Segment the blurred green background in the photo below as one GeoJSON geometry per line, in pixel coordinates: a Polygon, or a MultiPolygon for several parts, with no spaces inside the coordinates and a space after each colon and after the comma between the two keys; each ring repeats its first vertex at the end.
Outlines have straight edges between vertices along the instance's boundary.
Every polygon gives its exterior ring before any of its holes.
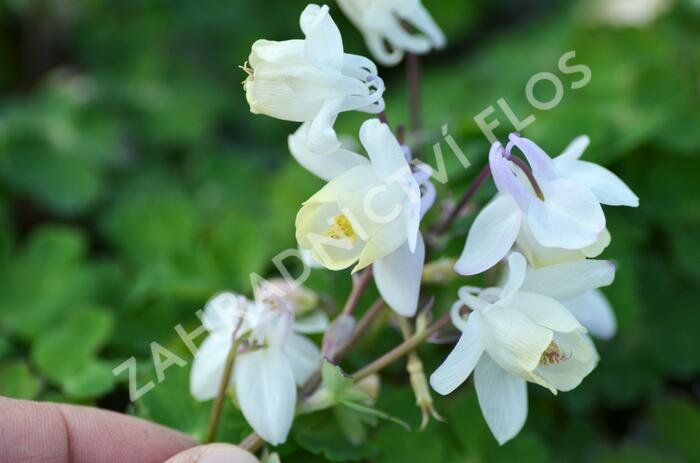
{"type": "MultiPolygon", "coordinates": [[[[226,288],[249,294],[249,272],[272,274],[271,256],[294,245],[293,220],[300,204],[322,184],[297,166],[286,150],[286,137],[297,125],[250,114],[240,84],[246,75],[240,70],[254,40],[299,38],[297,19],[306,2],[294,0],[120,0],[5,0],[0,3],[0,395],[87,404],[133,413],[203,437],[211,405],[192,402],[188,392],[188,367],[171,366],[164,381],[135,404],[128,402],[127,374],[115,378],[110,370],[132,355],[138,358],[140,385],[153,376],[149,344],[155,340],[189,361],[191,357],[172,329],[178,322],[193,330],[196,312],[213,293],[226,288]]],[[[555,156],[576,135],[587,133],[593,142],[584,158],[602,163],[618,173],[641,197],[640,209],[607,208],[613,243],[604,255],[619,264],[616,282],[606,291],[618,315],[619,333],[612,341],[597,343],[603,360],[577,390],[556,397],[531,384],[529,419],[521,435],[500,449],[484,424],[472,388],[467,384],[448,398],[436,398],[436,407],[448,420],[408,434],[395,424],[381,424],[361,447],[347,444],[330,413],[300,418],[287,444],[279,449],[283,461],[474,462],[505,461],[700,462],[700,303],[700,6],[693,0],[677,0],[666,14],[647,27],[618,27],[593,24],[594,1],[424,0],[450,39],[448,48],[423,59],[424,120],[430,143],[441,140],[440,128],[445,122],[474,165],[483,166],[488,146],[472,118],[503,96],[521,118],[532,112],[538,120],[523,132],[555,156]],[[544,70],[559,75],[566,89],[562,104],[549,111],[533,110],[523,95],[529,77],[544,70]],[[558,57],[571,49],[593,71],[590,85],[576,91],[568,87],[577,78],[557,71],[558,57]]],[[[416,425],[420,419],[401,363],[384,374],[379,406],[416,425]]],[[[392,329],[369,333],[343,366],[350,371],[393,346],[401,337],[392,329]]],[[[381,69],[387,84],[387,113],[392,122],[407,122],[404,68],[381,69]]],[[[327,296],[331,312],[349,292],[349,274],[314,271],[309,286],[327,296]]],[[[460,194],[479,168],[464,170],[449,155],[450,182],[440,188],[444,200],[460,194]]],[[[235,409],[228,404],[219,439],[236,443],[250,430],[235,409]]],[[[343,34],[346,52],[368,54],[358,33],[332,3],[332,13],[343,34]]],[[[445,287],[428,288],[437,294],[439,312],[449,306],[457,286],[475,282],[464,277],[445,287]]],[[[458,255],[472,216],[459,220],[444,254],[458,255]]],[[[420,351],[429,374],[447,353],[447,346],[424,346],[420,351]]],[[[337,131],[354,134],[367,115],[341,115],[337,131]]],[[[502,136],[512,129],[498,108],[502,136]]],[[[494,190],[489,186],[477,199],[484,202],[494,190]]]]}

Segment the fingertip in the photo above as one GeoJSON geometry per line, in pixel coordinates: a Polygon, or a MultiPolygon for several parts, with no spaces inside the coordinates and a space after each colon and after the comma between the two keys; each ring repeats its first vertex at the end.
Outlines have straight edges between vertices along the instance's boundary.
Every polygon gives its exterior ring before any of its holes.
{"type": "Polygon", "coordinates": [[[164,463],[259,463],[259,460],[249,452],[237,446],[226,444],[219,443],[195,447],[184,451],[174,456],[164,463]]]}

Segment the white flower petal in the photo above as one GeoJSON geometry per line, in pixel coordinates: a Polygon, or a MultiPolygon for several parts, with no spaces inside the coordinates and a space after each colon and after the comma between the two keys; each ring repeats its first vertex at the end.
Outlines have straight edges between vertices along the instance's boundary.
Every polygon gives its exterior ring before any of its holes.
{"type": "Polygon", "coordinates": [[[333,127],[345,97],[336,97],[322,102],[318,111],[313,118],[308,124],[308,128],[304,142],[307,148],[312,152],[320,154],[329,154],[341,149],[341,144],[333,127]]]}
{"type": "Polygon", "coordinates": [[[433,47],[438,48],[442,48],[446,43],[446,38],[444,34],[437,24],[423,5],[419,2],[405,2],[401,4],[409,7],[405,9],[399,8],[397,12],[400,17],[412,25],[417,30],[425,34],[430,41],[433,47]]]}
{"type": "Polygon", "coordinates": [[[370,31],[365,34],[365,39],[368,48],[377,61],[385,66],[393,66],[399,63],[402,59],[404,55],[404,51],[397,48],[388,48],[385,38],[377,32],[370,31]]]}
{"type": "Polygon", "coordinates": [[[538,145],[531,140],[517,136],[516,134],[510,134],[509,140],[522,151],[531,167],[533,175],[540,187],[547,183],[556,179],[553,161],[538,145]]]}
{"type": "Polygon", "coordinates": [[[597,164],[585,161],[564,159],[555,161],[556,172],[561,178],[565,178],[579,183],[590,189],[596,196],[599,202],[605,205],[639,207],[639,198],[619,177],[607,169],[597,164]]]}
{"type": "Polygon", "coordinates": [[[471,373],[484,351],[486,334],[484,330],[483,321],[479,312],[475,311],[470,314],[460,338],[458,342],[445,360],[435,372],[430,376],[430,383],[434,390],[443,395],[449,394],[462,384],[471,373]]]}
{"type": "Polygon", "coordinates": [[[248,61],[251,66],[255,67],[262,62],[268,62],[278,64],[289,64],[297,62],[303,58],[304,50],[304,41],[299,39],[294,40],[274,41],[260,39],[253,43],[248,61]]]}
{"type": "Polygon", "coordinates": [[[585,257],[589,258],[593,258],[597,257],[608,247],[611,242],[611,235],[606,227],[599,235],[595,243],[582,249],[581,251],[585,257]]]}
{"type": "Polygon", "coordinates": [[[487,355],[483,355],[476,366],[474,376],[475,387],[480,407],[491,432],[501,445],[513,438],[520,432],[526,420],[528,410],[527,391],[526,382],[522,379],[511,375],[500,367],[487,355]]]}
{"type": "Polygon", "coordinates": [[[207,301],[201,321],[206,329],[211,332],[222,331],[232,332],[239,322],[241,318],[245,317],[245,313],[248,306],[248,302],[245,297],[236,294],[231,292],[223,292],[217,294],[207,301]]]}
{"type": "Polygon", "coordinates": [[[329,323],[328,315],[323,310],[317,310],[309,315],[295,319],[293,326],[295,332],[304,334],[321,333],[328,327],[329,323]]]}
{"type": "Polygon", "coordinates": [[[360,128],[360,139],[367,152],[378,177],[383,180],[389,182],[396,182],[410,178],[415,184],[415,180],[409,166],[404,153],[388,125],[375,118],[365,121],[360,128]]]}
{"type": "Polygon", "coordinates": [[[501,298],[507,299],[517,292],[521,287],[525,278],[527,270],[527,263],[524,256],[517,252],[513,252],[508,258],[508,273],[506,281],[502,291],[501,298]]]}
{"type": "MultiPolygon", "coordinates": [[[[458,295],[461,302],[472,310],[483,310],[492,305],[494,301],[490,301],[482,297],[483,292],[488,290],[481,291],[480,288],[464,286],[458,290],[458,295]],[[478,297],[474,294],[479,293],[478,297]]],[[[500,295],[501,291],[500,289],[496,288],[499,295],[500,295]]]]}
{"type": "Polygon", "coordinates": [[[232,342],[232,336],[221,333],[209,335],[202,343],[195,356],[190,373],[190,390],[193,397],[199,401],[204,401],[214,399],[217,395],[226,359],[233,343],[232,342]]]}
{"type": "Polygon", "coordinates": [[[309,4],[303,11],[300,17],[300,26],[306,37],[305,49],[306,55],[310,61],[316,64],[321,64],[335,70],[339,70],[342,68],[344,59],[342,38],[339,30],[329,14],[329,7],[326,5],[320,6],[313,4],[309,4]]]}
{"type": "Polygon", "coordinates": [[[407,243],[405,243],[392,253],[375,261],[373,269],[375,282],[380,293],[389,307],[401,315],[411,317],[415,315],[417,308],[425,255],[425,248],[422,237],[420,235],[414,252],[411,252],[407,243]]]}
{"type": "Polygon", "coordinates": [[[539,366],[534,373],[537,382],[546,387],[561,391],[570,391],[579,385],[582,381],[595,367],[598,361],[598,355],[592,343],[588,337],[580,333],[572,333],[570,334],[557,334],[555,340],[565,358],[558,363],[539,366]]]}
{"type": "Polygon", "coordinates": [[[354,167],[338,176],[329,182],[316,193],[307,200],[304,204],[315,203],[337,203],[340,197],[346,195],[350,192],[360,191],[369,187],[378,180],[372,167],[369,163],[354,167]]]}
{"type": "Polygon", "coordinates": [[[406,223],[406,232],[409,248],[412,252],[416,249],[416,244],[419,238],[420,232],[420,221],[422,217],[421,212],[422,207],[420,189],[417,183],[413,182],[406,185],[411,191],[409,194],[409,200],[403,203],[404,211],[404,215],[406,223]],[[412,198],[417,199],[414,202],[412,198]]]}
{"type": "Polygon", "coordinates": [[[501,367],[515,374],[526,374],[536,368],[540,361],[541,355],[549,345],[553,337],[553,332],[537,324],[520,311],[509,307],[502,307],[495,305],[481,311],[485,322],[489,330],[489,335],[487,339],[486,349],[489,354],[501,367]]]}
{"type": "Polygon", "coordinates": [[[247,353],[237,358],[234,370],[236,393],[243,415],[251,426],[264,440],[273,445],[277,445],[285,442],[293,421],[295,410],[297,393],[294,375],[291,367],[286,357],[281,349],[266,348],[247,353]]]}
{"type": "Polygon", "coordinates": [[[613,310],[610,304],[601,291],[596,290],[587,292],[579,296],[564,302],[564,304],[581,323],[593,335],[603,339],[610,339],[615,335],[617,328],[616,318],[613,310]]]}
{"type": "Polygon", "coordinates": [[[394,252],[407,243],[405,224],[402,220],[394,220],[392,222],[382,225],[367,242],[359,257],[357,265],[353,268],[353,272],[357,272],[380,259],[394,252]]]}
{"type": "Polygon", "coordinates": [[[583,331],[583,327],[562,303],[558,302],[552,298],[537,294],[525,292],[517,292],[510,300],[509,306],[518,310],[539,325],[552,330],[566,333],[578,330],[583,331]]]}
{"type": "Polygon", "coordinates": [[[284,349],[285,354],[293,372],[297,386],[303,385],[319,367],[321,363],[321,353],[317,346],[310,340],[303,336],[293,333],[288,336],[284,349]]]}
{"type": "Polygon", "coordinates": [[[491,147],[489,154],[489,165],[492,177],[496,185],[499,192],[505,195],[510,195],[515,201],[520,208],[525,212],[528,208],[530,203],[533,199],[533,193],[529,191],[525,184],[518,176],[523,172],[509,160],[505,158],[502,146],[499,142],[495,142],[491,147]]]}
{"type": "Polygon", "coordinates": [[[517,249],[523,253],[531,266],[537,268],[571,261],[584,259],[586,256],[582,250],[567,250],[562,248],[542,246],[534,237],[525,220],[522,225],[518,236],[516,240],[517,249]]]}
{"type": "Polygon", "coordinates": [[[605,217],[598,201],[594,194],[584,186],[572,181],[563,179],[554,181],[541,185],[545,197],[544,201],[533,201],[527,212],[529,225],[535,239],[544,246],[551,247],[560,247],[566,249],[579,249],[593,244],[605,227],[605,217]]]}
{"type": "Polygon", "coordinates": [[[613,281],[615,276],[615,267],[610,261],[600,260],[587,260],[583,259],[535,269],[529,268],[521,290],[551,297],[559,301],[564,301],[574,298],[594,289],[610,285],[613,281]]]}
{"type": "Polygon", "coordinates": [[[469,232],[463,252],[455,266],[455,271],[463,275],[471,275],[480,273],[492,267],[502,259],[508,253],[518,234],[521,223],[521,212],[514,200],[509,195],[500,195],[483,209],[476,218],[469,232]]]}
{"type": "Polygon", "coordinates": [[[354,167],[369,164],[369,160],[361,155],[342,148],[332,151],[337,144],[335,141],[328,147],[324,147],[322,152],[316,152],[310,149],[307,143],[308,139],[309,123],[303,123],[296,132],[288,137],[288,145],[291,153],[300,165],[313,174],[327,181],[331,180],[343,173],[354,167]]]}
{"type": "Polygon", "coordinates": [[[579,159],[590,144],[590,139],[587,135],[582,135],[573,140],[567,147],[558,157],[554,159],[555,167],[556,172],[556,165],[559,161],[568,160],[575,160],[579,159]]]}

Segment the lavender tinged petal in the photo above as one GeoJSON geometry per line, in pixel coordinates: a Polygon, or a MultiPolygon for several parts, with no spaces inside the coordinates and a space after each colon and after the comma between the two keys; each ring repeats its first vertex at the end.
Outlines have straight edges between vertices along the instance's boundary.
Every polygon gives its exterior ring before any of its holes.
{"type": "Polygon", "coordinates": [[[509,138],[513,144],[521,150],[525,156],[532,169],[534,177],[541,186],[544,184],[557,178],[555,173],[552,159],[537,145],[532,141],[526,138],[522,138],[515,134],[510,134],[509,138]]]}
{"type": "Polygon", "coordinates": [[[527,211],[532,197],[518,179],[510,168],[510,162],[502,156],[502,145],[497,142],[492,145],[489,155],[489,162],[493,178],[499,192],[512,196],[522,211],[527,211]]]}

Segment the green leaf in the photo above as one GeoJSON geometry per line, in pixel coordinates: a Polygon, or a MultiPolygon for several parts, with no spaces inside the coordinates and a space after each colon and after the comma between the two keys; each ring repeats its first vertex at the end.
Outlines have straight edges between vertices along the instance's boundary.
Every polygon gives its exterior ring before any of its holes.
{"type": "Polygon", "coordinates": [[[345,375],[340,367],[329,362],[328,360],[324,359],[322,367],[322,385],[328,390],[330,394],[338,400],[340,400],[347,391],[352,388],[354,381],[349,376],[345,375]]]}
{"type": "Polygon", "coordinates": [[[112,244],[135,260],[146,263],[173,256],[180,252],[186,251],[193,241],[197,228],[198,210],[190,199],[174,185],[174,181],[160,173],[155,172],[152,176],[141,176],[133,180],[120,195],[114,206],[103,218],[102,229],[112,244]]]}
{"type": "Polygon", "coordinates": [[[700,234],[700,223],[687,225],[683,224],[678,224],[678,226],[671,229],[671,236],[670,243],[674,252],[676,260],[682,269],[698,281],[700,281],[700,266],[697,265],[700,260],[700,243],[697,238],[700,234]]]}
{"type": "Polygon", "coordinates": [[[73,229],[47,226],[34,231],[22,248],[5,271],[0,268],[0,292],[3,296],[0,300],[0,323],[5,324],[11,331],[24,338],[30,339],[46,330],[61,317],[78,307],[83,306],[92,300],[98,287],[96,274],[89,265],[83,262],[86,244],[82,235],[73,229]]]}
{"type": "Polygon", "coordinates": [[[597,454],[593,460],[603,463],[679,463],[689,461],[682,458],[675,458],[667,453],[639,443],[631,443],[615,448],[607,448],[597,454]]]}
{"type": "Polygon", "coordinates": [[[698,444],[698,436],[700,436],[700,412],[696,402],[692,402],[678,398],[679,399],[667,399],[655,404],[651,412],[651,421],[654,439],[660,444],[667,448],[671,449],[691,461],[700,461],[700,448],[698,444]]]}
{"type": "Polygon", "coordinates": [[[11,353],[13,349],[11,343],[5,338],[0,335],[0,359],[1,359],[11,354],[11,353]]]}
{"type": "Polygon", "coordinates": [[[294,439],[302,448],[315,455],[322,455],[327,461],[356,461],[373,460],[379,450],[372,444],[354,445],[345,438],[332,413],[326,411],[322,412],[296,417],[292,432],[294,439]]]}
{"type": "Polygon", "coordinates": [[[77,312],[50,332],[40,338],[34,343],[31,354],[34,362],[49,379],[62,386],[65,393],[82,397],[101,394],[110,389],[115,380],[110,368],[103,364],[96,363],[95,356],[110,336],[113,324],[113,314],[102,309],[86,309],[77,312]]]}
{"type": "Polygon", "coordinates": [[[105,362],[94,361],[90,363],[87,363],[80,369],[65,378],[63,382],[63,388],[66,395],[77,399],[98,397],[110,391],[115,383],[115,378],[112,372],[112,365],[105,362]]]}
{"type": "Polygon", "coordinates": [[[402,427],[408,431],[412,428],[405,422],[397,418],[386,413],[369,406],[364,405],[357,402],[349,401],[343,401],[341,405],[347,407],[352,410],[362,414],[374,417],[391,422],[397,424],[402,427]]]}
{"type": "MultiPolygon", "coordinates": [[[[337,406],[332,409],[337,423],[342,433],[349,442],[354,445],[360,445],[367,440],[367,430],[365,425],[368,421],[365,417],[365,415],[358,413],[347,407],[337,406]]],[[[372,420],[371,424],[376,424],[376,420],[372,420]]]]}
{"type": "Polygon", "coordinates": [[[0,396],[5,396],[20,399],[31,399],[35,398],[40,388],[40,382],[29,369],[26,363],[18,360],[13,362],[0,364],[0,396]]]}

